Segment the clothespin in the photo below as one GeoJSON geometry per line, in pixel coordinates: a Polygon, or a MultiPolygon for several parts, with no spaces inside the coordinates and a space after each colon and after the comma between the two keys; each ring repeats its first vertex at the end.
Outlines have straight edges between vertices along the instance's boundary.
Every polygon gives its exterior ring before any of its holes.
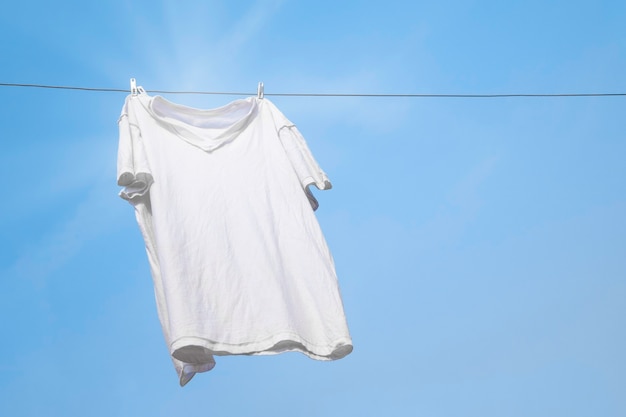
{"type": "Polygon", "coordinates": [[[257,95],[258,99],[263,99],[264,97],[264,86],[263,82],[259,82],[258,86],[257,95]]]}
{"type": "Polygon", "coordinates": [[[138,94],[138,90],[135,78],[131,78],[130,81],[130,89],[131,95],[135,96],[138,94]]]}

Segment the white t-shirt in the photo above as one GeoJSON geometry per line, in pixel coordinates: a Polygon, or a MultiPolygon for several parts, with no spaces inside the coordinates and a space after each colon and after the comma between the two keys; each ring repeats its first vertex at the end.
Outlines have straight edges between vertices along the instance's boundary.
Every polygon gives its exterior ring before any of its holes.
{"type": "Polygon", "coordinates": [[[297,350],[317,360],[339,359],[352,352],[352,343],[347,326],[332,258],[314,213],[318,204],[308,188],[312,184],[323,190],[331,188],[330,182],[315,160],[298,130],[268,99],[246,98],[209,111],[174,104],[159,96],[150,96],[142,91],[126,99],[119,122],[118,184],[124,187],[119,195],[134,206],[137,220],[145,242],[154,284],[158,313],[168,347],[183,386],[198,372],[208,371],[215,366],[214,355],[265,355],[297,350]]]}

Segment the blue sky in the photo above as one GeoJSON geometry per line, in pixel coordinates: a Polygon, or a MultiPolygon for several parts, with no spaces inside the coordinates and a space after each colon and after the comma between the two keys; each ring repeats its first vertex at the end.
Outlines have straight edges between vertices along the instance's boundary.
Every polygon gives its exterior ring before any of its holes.
{"type": "MultiPolygon", "coordinates": [[[[435,417],[586,416],[626,416],[626,134],[624,128],[626,97],[467,99],[269,97],[300,129],[317,159],[333,183],[333,190],[316,193],[321,205],[317,215],[335,259],[354,348],[352,355],[333,363],[317,362],[295,353],[268,357],[223,357],[212,372],[198,375],[181,389],[168,357],[157,316],[147,259],[131,207],[118,197],[115,181],[117,124],[125,94],[2,87],[0,175],[6,179],[0,212],[0,416],[168,416],[185,414],[227,416],[360,416],[409,415],[435,417]]],[[[120,1],[25,1],[4,3],[0,15],[0,82],[127,88],[131,76],[148,90],[253,91],[261,80],[267,93],[545,93],[626,92],[626,3],[615,1],[384,1],[120,1]]],[[[168,95],[169,100],[204,108],[220,106],[237,97],[168,95]]]]}

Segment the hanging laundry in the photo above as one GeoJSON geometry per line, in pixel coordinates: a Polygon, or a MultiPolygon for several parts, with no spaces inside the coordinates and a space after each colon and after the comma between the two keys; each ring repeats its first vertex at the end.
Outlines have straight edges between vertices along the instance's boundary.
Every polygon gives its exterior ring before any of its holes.
{"type": "Polygon", "coordinates": [[[322,191],[332,188],[329,179],[317,164],[300,132],[269,100],[256,97],[238,100],[217,109],[201,110],[172,103],[159,96],[151,96],[141,88],[127,97],[119,121],[118,184],[124,187],[119,195],[134,206],[137,221],[144,239],[153,280],[159,317],[170,354],[183,387],[196,373],[211,370],[215,365],[214,355],[270,355],[295,350],[317,360],[339,360],[352,351],[352,343],[347,326],[333,261],[314,212],[319,204],[309,189],[312,184],[322,191]]]}

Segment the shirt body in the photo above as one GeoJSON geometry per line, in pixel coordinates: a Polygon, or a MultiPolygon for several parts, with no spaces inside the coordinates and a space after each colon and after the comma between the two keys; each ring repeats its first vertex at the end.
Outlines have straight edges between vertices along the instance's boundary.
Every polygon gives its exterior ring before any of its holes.
{"type": "Polygon", "coordinates": [[[269,100],[253,98],[238,100],[218,109],[202,110],[174,104],[158,96],[152,97],[142,92],[127,98],[119,122],[118,184],[124,187],[120,195],[134,206],[137,220],[145,242],[153,279],[159,316],[170,353],[183,386],[196,373],[213,369],[215,355],[257,355],[299,351],[312,358],[322,360],[339,359],[352,351],[352,344],[346,322],[332,258],[314,213],[318,203],[307,188],[314,183],[319,189],[330,189],[331,183],[319,167],[298,130],[269,100]]]}

